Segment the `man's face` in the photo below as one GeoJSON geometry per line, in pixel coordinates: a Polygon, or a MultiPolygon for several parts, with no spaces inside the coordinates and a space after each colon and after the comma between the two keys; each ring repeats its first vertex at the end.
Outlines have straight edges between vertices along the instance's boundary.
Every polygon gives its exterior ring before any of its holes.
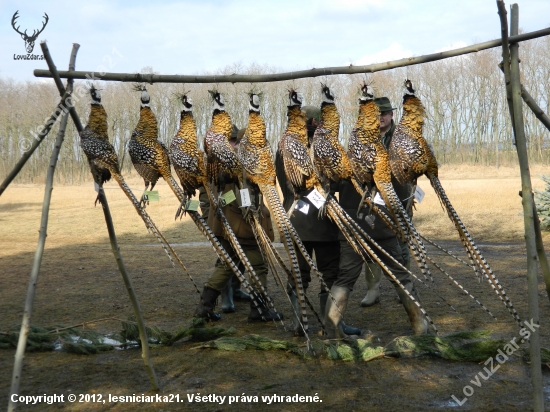
{"type": "Polygon", "coordinates": [[[391,125],[391,121],[393,117],[393,111],[385,111],[380,113],[380,126],[381,130],[389,129],[391,125]]]}

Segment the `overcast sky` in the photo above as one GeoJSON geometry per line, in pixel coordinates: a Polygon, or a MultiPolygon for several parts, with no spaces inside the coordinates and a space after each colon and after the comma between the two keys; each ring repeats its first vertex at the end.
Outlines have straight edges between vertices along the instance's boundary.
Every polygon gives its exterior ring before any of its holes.
{"type": "MultiPolygon", "coordinates": [[[[284,0],[262,1],[235,0],[131,1],[27,1],[3,0],[0,4],[0,77],[21,80],[34,80],[33,68],[47,68],[44,61],[28,61],[14,60],[14,55],[26,53],[23,40],[11,26],[12,15],[19,10],[17,25],[29,34],[41,27],[44,13],[48,14],[49,22],[38,38],[33,54],[42,54],[38,41],[46,39],[58,68],[66,71],[71,44],[75,42],[81,45],[77,60],[77,70],[97,70],[102,64],[108,71],[133,73],[148,65],[161,74],[205,74],[238,62],[246,66],[252,63],[265,64],[285,71],[317,67],[365,64],[427,54],[500,37],[500,24],[495,0],[342,0],[328,1],[284,0]]],[[[525,0],[520,3],[520,26],[525,32],[550,27],[550,0],[525,0]]]]}

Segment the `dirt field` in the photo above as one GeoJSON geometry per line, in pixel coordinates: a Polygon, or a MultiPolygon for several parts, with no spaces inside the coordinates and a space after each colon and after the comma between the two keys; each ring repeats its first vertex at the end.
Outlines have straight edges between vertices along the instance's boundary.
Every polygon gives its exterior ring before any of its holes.
{"type": "MultiPolygon", "coordinates": [[[[21,406],[19,410],[122,411],[144,410],[167,411],[190,409],[209,411],[274,409],[287,411],[332,410],[366,411],[419,410],[517,411],[531,410],[531,390],[529,365],[517,356],[507,361],[459,407],[451,398],[453,394],[460,400],[464,398],[463,389],[483,368],[484,364],[451,362],[432,358],[410,359],[383,358],[367,363],[301,359],[291,353],[258,351],[230,352],[194,348],[198,344],[181,342],[173,346],[151,349],[162,394],[179,394],[183,403],[85,403],[21,406]],[[213,403],[188,404],[187,394],[231,396],[318,395],[323,403],[280,403],[269,406],[253,402],[224,405],[213,403]]],[[[31,323],[40,326],[78,324],[85,321],[114,317],[126,320],[132,309],[110,248],[101,208],[93,206],[95,195],[92,185],[54,187],[46,246],[31,323]]],[[[518,170],[466,166],[441,169],[441,178],[449,197],[523,318],[528,318],[526,294],[525,256],[518,170]]],[[[121,191],[110,182],[107,193],[124,260],[132,278],[147,324],[172,332],[188,324],[199,297],[181,270],[174,270],[121,191]]],[[[59,352],[29,353],[25,357],[20,394],[24,395],[63,394],[110,394],[115,395],[152,394],[139,350],[116,351],[87,356],[59,352]]],[[[0,332],[20,323],[38,234],[44,188],[39,185],[13,185],[0,197],[0,217],[4,234],[0,240],[0,332]]],[[[486,282],[478,284],[471,271],[438,253],[433,254],[470,291],[499,318],[495,321],[436,272],[436,289],[419,288],[422,302],[443,335],[466,329],[489,329],[494,337],[509,340],[518,336],[518,327],[486,282]],[[438,295],[457,309],[452,310],[438,295]]],[[[201,245],[204,240],[190,221],[175,222],[173,217],[178,204],[163,181],[158,186],[160,201],[147,207],[151,216],[180,254],[198,285],[203,284],[213,267],[216,258],[210,246],[201,245]]],[[[352,294],[345,321],[375,336],[382,345],[411,332],[405,313],[388,281],[383,281],[381,304],[366,309],[358,306],[367,288],[362,276],[352,294]]],[[[418,207],[414,220],[420,232],[462,256],[462,249],[451,225],[426,179],[419,183],[427,195],[418,207]]],[[[237,336],[255,333],[273,338],[303,343],[277,324],[247,324],[248,305],[236,302],[236,313],[223,316],[218,326],[237,328],[237,336]]],[[[15,350],[0,350],[0,409],[7,405],[15,350]]],[[[540,277],[539,294],[541,345],[550,348],[550,335],[546,322],[550,313],[550,306],[540,277]]],[[[119,331],[121,322],[109,321],[87,325],[103,334],[119,331]]],[[[289,316],[290,309],[272,278],[269,285],[279,309],[289,316]]],[[[550,368],[543,366],[546,403],[550,405],[550,368]]],[[[532,172],[535,189],[545,187],[538,176],[548,171],[535,168],[532,172]]],[[[308,295],[316,305],[319,287],[314,282],[308,295]]],[[[138,194],[142,184],[134,175],[129,184],[138,194]]],[[[313,339],[319,339],[320,325],[312,319],[313,339]]]]}

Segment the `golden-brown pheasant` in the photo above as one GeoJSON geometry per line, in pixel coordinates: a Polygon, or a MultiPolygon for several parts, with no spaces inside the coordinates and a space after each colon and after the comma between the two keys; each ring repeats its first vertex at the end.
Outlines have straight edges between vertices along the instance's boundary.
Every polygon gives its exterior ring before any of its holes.
{"type": "MultiPolygon", "coordinates": [[[[292,280],[299,300],[301,313],[301,325],[295,329],[295,333],[307,335],[308,325],[306,306],[306,300],[297,257],[293,242],[294,238],[298,239],[297,243],[306,254],[305,248],[299,239],[287,216],[278,196],[275,185],[276,175],[271,148],[266,137],[266,125],[260,113],[260,104],[259,95],[250,92],[249,99],[249,122],[244,136],[239,146],[238,155],[240,161],[246,172],[246,177],[253,185],[257,186],[267,201],[269,208],[274,219],[281,239],[291,262],[291,268],[287,272],[292,280]]],[[[267,245],[266,250],[272,253],[282,268],[287,269],[275,250],[267,245]]],[[[306,259],[312,260],[308,255],[306,259]]]]}
{"type": "MultiPolygon", "coordinates": [[[[347,155],[339,140],[340,117],[334,101],[334,97],[328,86],[322,84],[321,121],[316,130],[313,139],[310,150],[314,165],[322,180],[327,180],[336,182],[342,179],[349,179],[351,176],[351,165],[347,155]]],[[[325,181],[324,183],[325,190],[328,190],[325,181]]]]}
{"type": "MultiPolygon", "coordinates": [[[[209,239],[220,258],[230,266],[252,298],[253,302],[261,313],[263,307],[258,302],[258,297],[267,302],[273,307],[273,301],[259,280],[252,265],[242,249],[221,208],[217,208],[218,202],[213,193],[211,185],[207,175],[206,160],[206,155],[199,147],[197,139],[196,125],[193,115],[193,103],[187,95],[182,95],[181,100],[183,104],[180,120],[180,127],[170,145],[170,153],[175,169],[183,188],[183,192],[179,189],[178,196],[184,208],[186,197],[194,196],[196,190],[203,186],[212,204],[216,207],[224,229],[225,235],[245,268],[250,273],[255,284],[259,285],[255,293],[249,283],[219,242],[204,220],[195,212],[189,212],[191,216],[201,231],[209,239]]],[[[222,96],[214,96],[216,107],[214,111],[219,110],[217,106],[219,101],[223,101],[222,96]]],[[[218,164],[216,168],[223,168],[223,164],[218,164]]],[[[231,126],[231,118],[228,122],[231,126]]],[[[222,114],[221,118],[226,118],[222,114]]],[[[220,129],[212,128],[219,131],[220,129]]]]}
{"type": "Polygon", "coordinates": [[[92,99],[90,115],[87,126],[80,134],[80,144],[88,160],[91,170],[95,182],[100,186],[112,176],[117,182],[123,191],[130,200],[138,213],[143,220],[147,228],[151,230],[164,249],[173,266],[175,266],[172,256],[176,259],[194,285],[197,291],[200,292],[194,281],[181,260],[149,216],[142,208],[130,189],[125,182],[120,172],[117,156],[113,147],[109,142],[107,124],[107,114],[101,103],[101,94],[93,85],[90,91],[92,99]]]}
{"type": "Polygon", "coordinates": [[[222,190],[227,176],[237,181],[242,172],[241,166],[236,154],[229,143],[229,139],[232,131],[232,125],[231,118],[225,109],[225,104],[223,96],[218,91],[209,91],[214,101],[214,108],[211,126],[206,132],[204,144],[207,157],[207,170],[208,180],[217,185],[222,190]]]}
{"type": "MultiPolygon", "coordinates": [[[[131,136],[128,149],[134,167],[138,173],[144,180],[146,191],[154,188],[159,178],[162,176],[175,193],[177,189],[172,186],[174,182],[171,176],[171,168],[168,150],[164,144],[158,140],[158,127],[156,117],[150,107],[150,97],[145,87],[137,86],[137,90],[141,91],[141,104],[139,121],[131,136]]],[[[144,203],[142,196],[142,203],[144,203]]]]}
{"type": "Polygon", "coordinates": [[[453,223],[466,250],[472,261],[483,272],[491,286],[517,322],[521,325],[521,321],[513,305],[487,262],[475,244],[473,240],[448,198],[438,178],[438,165],[432,149],[423,136],[423,128],[425,112],[423,104],[416,95],[411,81],[407,79],[404,84],[403,109],[402,117],[396,128],[389,148],[390,162],[392,172],[400,183],[412,183],[416,185],[416,181],[419,176],[424,175],[428,178],[442,205],[453,223]]]}
{"type": "MultiPolygon", "coordinates": [[[[407,242],[416,261],[425,277],[431,276],[426,263],[425,249],[421,239],[408,214],[405,210],[392,185],[389,157],[380,137],[379,109],[375,103],[372,88],[366,84],[362,84],[359,102],[359,114],[357,122],[350,139],[349,154],[353,166],[354,176],[363,188],[367,186],[373,186],[374,191],[379,191],[386,206],[397,223],[398,233],[401,239],[407,242]]],[[[368,190],[364,191],[363,196],[367,196],[368,190]]]]}
{"type": "Polygon", "coordinates": [[[180,97],[183,105],[180,118],[180,127],[170,146],[170,156],[173,163],[174,169],[180,180],[181,185],[186,195],[190,197],[194,196],[196,191],[202,184],[202,179],[206,176],[205,159],[204,154],[198,146],[196,131],[196,123],[193,116],[191,99],[184,95],[180,97]]]}

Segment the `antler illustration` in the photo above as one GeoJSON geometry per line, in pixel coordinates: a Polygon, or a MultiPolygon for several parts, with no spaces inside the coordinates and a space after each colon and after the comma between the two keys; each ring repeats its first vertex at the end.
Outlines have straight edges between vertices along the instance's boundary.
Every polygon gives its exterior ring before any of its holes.
{"type": "Polygon", "coordinates": [[[25,46],[28,54],[33,52],[34,46],[36,40],[39,34],[43,31],[47,24],[49,20],[47,13],[44,13],[45,20],[43,23],[43,27],[39,30],[34,30],[32,35],[28,37],[27,30],[22,33],[19,29],[20,26],[15,27],[16,21],[18,17],[18,11],[16,11],[12,18],[12,26],[17,33],[21,35],[21,36],[25,42],[25,46]]]}

